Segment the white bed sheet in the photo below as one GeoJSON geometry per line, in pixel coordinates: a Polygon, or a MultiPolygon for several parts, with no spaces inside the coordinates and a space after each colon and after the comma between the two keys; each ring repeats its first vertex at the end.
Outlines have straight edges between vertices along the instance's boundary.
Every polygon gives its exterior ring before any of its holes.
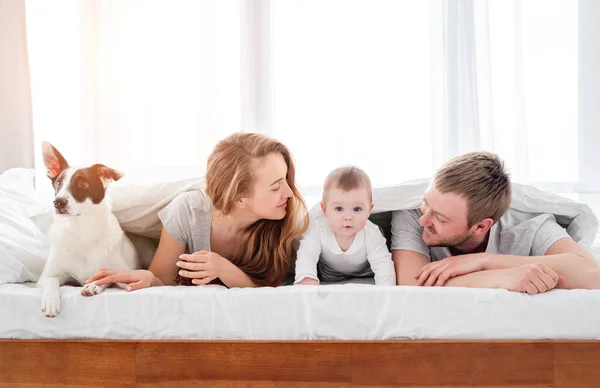
{"type": "Polygon", "coordinates": [[[79,287],[62,286],[61,315],[52,319],[44,317],[40,310],[40,291],[33,283],[0,285],[0,337],[29,339],[42,338],[65,339],[88,338],[108,339],[299,340],[478,339],[600,339],[600,291],[578,290],[555,290],[535,296],[491,289],[401,287],[355,284],[311,286],[287,286],[276,288],[244,289],[226,289],[220,286],[196,287],[158,287],[128,293],[120,289],[108,289],[103,294],[92,297],[81,297],[79,287]]]}

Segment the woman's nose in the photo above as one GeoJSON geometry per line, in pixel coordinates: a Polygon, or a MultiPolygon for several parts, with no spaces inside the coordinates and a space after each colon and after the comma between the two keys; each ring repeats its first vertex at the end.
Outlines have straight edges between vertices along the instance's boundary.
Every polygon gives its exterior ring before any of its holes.
{"type": "Polygon", "coordinates": [[[285,181],[285,186],[286,190],[284,192],[284,196],[287,198],[289,198],[293,196],[293,194],[292,190],[289,185],[285,181]]]}

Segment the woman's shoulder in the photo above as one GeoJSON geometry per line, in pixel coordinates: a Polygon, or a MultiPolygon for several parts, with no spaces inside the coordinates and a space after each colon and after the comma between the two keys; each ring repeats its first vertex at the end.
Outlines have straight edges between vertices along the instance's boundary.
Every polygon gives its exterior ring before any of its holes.
{"type": "Polygon", "coordinates": [[[190,221],[194,218],[201,218],[210,217],[212,210],[211,202],[206,194],[201,189],[195,189],[181,193],[174,197],[172,201],[163,209],[159,213],[159,217],[164,223],[168,220],[174,218],[184,218],[190,221]]]}
{"type": "Polygon", "coordinates": [[[180,208],[186,208],[192,210],[207,212],[210,212],[212,209],[211,203],[208,197],[203,190],[197,189],[192,190],[181,193],[174,198],[170,205],[180,208]]]}

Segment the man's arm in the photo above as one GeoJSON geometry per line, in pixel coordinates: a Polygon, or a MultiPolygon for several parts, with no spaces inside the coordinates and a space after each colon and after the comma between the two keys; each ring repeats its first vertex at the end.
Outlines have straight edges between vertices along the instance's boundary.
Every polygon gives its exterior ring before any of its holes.
{"type": "Polygon", "coordinates": [[[422,267],[431,261],[425,256],[419,253],[410,250],[392,249],[392,258],[395,268],[397,285],[417,285],[415,275],[422,267]]]}
{"type": "Polygon", "coordinates": [[[422,267],[430,263],[430,252],[428,247],[422,239],[422,228],[418,222],[421,213],[417,210],[392,211],[391,232],[392,232],[391,241],[391,245],[392,259],[394,263],[397,285],[417,285],[415,276],[422,267]]]}
{"type": "Polygon", "coordinates": [[[484,270],[491,270],[509,268],[526,264],[539,263],[543,264],[551,269],[561,276],[561,280],[556,288],[575,289],[600,289],[600,265],[587,250],[578,244],[568,236],[560,239],[552,244],[547,250],[543,256],[519,256],[495,254],[485,254],[483,261],[484,270]]]}
{"type": "MultiPolygon", "coordinates": [[[[564,237],[554,242],[542,255],[532,256],[523,256],[483,253],[462,255],[451,257],[423,266],[419,271],[419,278],[417,284],[430,286],[435,285],[439,286],[443,285],[473,287],[493,288],[497,287],[496,271],[513,270],[516,277],[523,274],[518,269],[522,267],[540,265],[561,277],[556,288],[575,289],[600,289],[600,267],[598,263],[584,248],[577,244],[570,237],[564,237]]],[[[539,287],[545,288],[540,282],[539,287]]]]}
{"type": "MultiPolygon", "coordinates": [[[[445,282],[445,286],[476,288],[501,288],[518,292],[526,292],[531,295],[547,291],[556,287],[558,280],[558,276],[555,272],[544,266],[539,264],[532,264],[506,269],[484,270],[469,273],[451,278],[445,282]]],[[[429,259],[423,255],[412,251],[402,250],[393,250],[392,255],[396,269],[398,285],[417,285],[417,280],[414,275],[424,266],[429,264],[429,259]]]]}
{"type": "Polygon", "coordinates": [[[537,263],[535,264],[528,264],[510,268],[491,270],[486,270],[475,272],[449,279],[445,285],[450,286],[481,288],[502,288],[510,291],[525,292],[531,295],[548,291],[556,287],[560,277],[553,270],[542,264],[537,263]]]}

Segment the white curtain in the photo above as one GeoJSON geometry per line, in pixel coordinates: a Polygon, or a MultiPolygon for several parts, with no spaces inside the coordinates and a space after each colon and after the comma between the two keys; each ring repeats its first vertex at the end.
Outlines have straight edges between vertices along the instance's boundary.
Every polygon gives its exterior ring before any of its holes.
{"type": "Polygon", "coordinates": [[[27,42],[25,30],[25,0],[0,0],[0,52],[2,56],[0,63],[0,173],[12,168],[19,167],[32,168],[34,163],[33,150],[33,133],[31,115],[31,102],[27,52],[27,42]]]}
{"type": "Polygon", "coordinates": [[[464,152],[483,149],[497,152],[504,158],[515,180],[537,184],[552,190],[561,190],[578,180],[578,2],[567,0],[516,1],[512,0],[434,0],[430,1],[362,0],[293,0],[273,3],[275,134],[295,146],[295,155],[300,161],[302,179],[317,187],[329,169],[341,163],[355,163],[364,167],[378,184],[389,184],[412,178],[428,176],[448,158],[464,152]]]}
{"type": "Polygon", "coordinates": [[[57,1],[29,0],[27,4],[27,20],[31,68],[36,154],[36,164],[41,171],[41,140],[48,140],[60,150],[71,164],[87,164],[101,162],[139,179],[172,179],[203,175],[207,157],[218,140],[241,128],[240,51],[240,11],[238,2],[229,0],[215,1],[107,0],[97,1],[63,0],[57,1]]]}
{"type": "Polygon", "coordinates": [[[600,7],[589,0],[236,0],[136,0],[58,1],[28,0],[27,13],[37,165],[41,138],[53,142],[74,163],[102,162],[132,175],[166,179],[203,174],[207,155],[218,139],[238,130],[262,132],[279,138],[290,147],[297,162],[299,182],[307,195],[318,195],[325,175],[339,164],[356,164],[368,171],[376,187],[429,176],[448,158],[472,150],[492,150],[505,159],[514,179],[557,192],[598,191],[594,144],[600,147],[593,105],[580,101],[581,96],[594,96],[588,84],[581,81],[582,65],[594,85],[600,84],[596,55],[581,63],[583,46],[596,53],[595,34],[594,12],[600,15],[600,7]]]}

